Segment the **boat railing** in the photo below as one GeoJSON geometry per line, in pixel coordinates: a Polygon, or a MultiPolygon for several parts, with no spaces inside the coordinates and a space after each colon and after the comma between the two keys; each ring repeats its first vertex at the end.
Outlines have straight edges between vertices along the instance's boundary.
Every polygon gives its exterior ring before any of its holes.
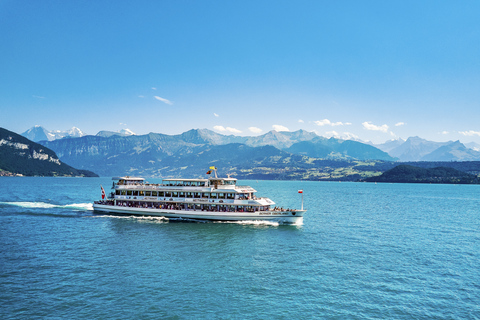
{"type": "Polygon", "coordinates": [[[153,185],[151,184],[149,185],[116,185],[116,189],[135,189],[144,190],[161,189],[165,189],[165,187],[172,188],[170,189],[175,190],[176,189],[181,190],[186,187],[191,188],[200,188],[204,189],[205,188],[210,188],[207,186],[175,186],[169,185],[157,184],[153,185]]]}

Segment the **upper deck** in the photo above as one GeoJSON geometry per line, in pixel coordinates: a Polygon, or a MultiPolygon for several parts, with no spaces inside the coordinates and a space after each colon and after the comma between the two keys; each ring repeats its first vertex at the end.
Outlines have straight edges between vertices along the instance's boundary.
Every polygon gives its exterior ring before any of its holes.
{"type": "Polygon", "coordinates": [[[151,184],[145,181],[145,179],[125,176],[127,177],[116,177],[112,180],[119,180],[115,185],[115,189],[147,190],[161,190],[184,191],[198,191],[202,192],[223,191],[227,191],[235,193],[255,193],[256,190],[248,186],[236,186],[237,179],[228,177],[229,178],[223,178],[195,179],[163,179],[161,184],[151,184]]]}

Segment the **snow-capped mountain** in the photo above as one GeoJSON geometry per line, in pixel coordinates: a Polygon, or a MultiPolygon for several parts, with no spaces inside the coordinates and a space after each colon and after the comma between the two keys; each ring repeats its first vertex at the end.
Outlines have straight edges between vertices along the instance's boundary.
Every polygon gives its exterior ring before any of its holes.
{"type": "Polygon", "coordinates": [[[35,142],[48,140],[49,141],[60,139],[67,137],[76,138],[81,137],[87,135],[78,128],[73,127],[69,130],[63,131],[57,130],[49,131],[41,126],[37,125],[22,133],[21,135],[29,139],[30,140],[35,142]]]}
{"type": "Polygon", "coordinates": [[[97,133],[96,136],[106,137],[117,136],[128,136],[135,135],[135,133],[129,129],[122,129],[116,132],[110,131],[106,131],[104,130],[97,133]]]}

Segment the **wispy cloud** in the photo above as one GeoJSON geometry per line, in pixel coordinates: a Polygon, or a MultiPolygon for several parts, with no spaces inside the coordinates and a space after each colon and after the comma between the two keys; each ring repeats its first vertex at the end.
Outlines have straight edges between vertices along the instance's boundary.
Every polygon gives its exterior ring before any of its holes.
{"type": "Polygon", "coordinates": [[[235,128],[227,127],[226,128],[222,126],[217,125],[212,128],[217,131],[224,132],[239,133],[243,132],[235,128]]]}
{"type": "Polygon", "coordinates": [[[402,126],[406,124],[403,122],[399,122],[394,125],[397,127],[402,126]]]}
{"type": "Polygon", "coordinates": [[[286,127],[281,125],[274,125],[272,126],[275,131],[288,131],[290,130],[286,127]]]}
{"type": "Polygon", "coordinates": [[[145,98],[145,96],[141,95],[137,96],[140,98],[145,98]]]}
{"type": "Polygon", "coordinates": [[[219,117],[219,115],[215,113],[213,113],[215,117],[219,117]]]}
{"type": "Polygon", "coordinates": [[[125,126],[128,125],[124,123],[121,123],[119,124],[125,126]]]}
{"type": "Polygon", "coordinates": [[[157,90],[157,88],[155,87],[150,88],[153,90],[157,90]]]}
{"type": "Polygon", "coordinates": [[[32,95],[33,98],[41,99],[45,99],[46,98],[42,96],[32,95]]]}
{"type": "Polygon", "coordinates": [[[478,131],[468,130],[470,131],[460,131],[459,133],[465,136],[476,136],[474,135],[480,136],[480,132],[478,131]]]}
{"type": "Polygon", "coordinates": [[[339,134],[339,133],[335,131],[325,132],[326,137],[333,137],[337,139],[348,140],[359,140],[359,137],[356,135],[352,133],[348,132],[344,132],[343,134],[339,134]]]}
{"type": "Polygon", "coordinates": [[[249,131],[253,133],[257,133],[257,134],[262,132],[263,130],[259,128],[255,127],[249,127],[249,129],[248,127],[249,131]]]}
{"type": "Polygon", "coordinates": [[[297,121],[300,123],[304,123],[304,120],[300,119],[297,121]]]}
{"type": "Polygon", "coordinates": [[[323,119],[323,120],[314,121],[315,124],[319,126],[336,126],[351,125],[351,123],[335,122],[331,122],[331,121],[327,119],[323,119]]]}
{"type": "Polygon", "coordinates": [[[174,103],[169,100],[158,96],[154,96],[154,98],[165,103],[169,105],[174,105],[172,104],[174,103]]]}
{"type": "Polygon", "coordinates": [[[442,131],[441,134],[446,135],[450,133],[447,131],[442,131]]]}
{"type": "Polygon", "coordinates": [[[375,125],[370,122],[363,122],[362,124],[363,126],[366,130],[379,131],[386,133],[388,132],[389,126],[385,124],[380,126],[375,125]]]}

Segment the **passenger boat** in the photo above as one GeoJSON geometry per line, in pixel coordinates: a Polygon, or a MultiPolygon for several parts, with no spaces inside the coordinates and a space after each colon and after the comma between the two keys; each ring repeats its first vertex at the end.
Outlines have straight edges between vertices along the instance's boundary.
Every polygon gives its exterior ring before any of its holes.
{"type": "Polygon", "coordinates": [[[93,207],[95,212],[133,215],[158,216],[169,218],[226,221],[275,221],[288,224],[297,224],[302,223],[305,210],[303,210],[303,190],[298,190],[302,195],[302,206],[301,210],[275,207],[275,203],[268,198],[255,196],[256,190],[249,186],[238,186],[236,178],[219,178],[214,168],[215,176],[207,179],[163,179],[161,184],[153,184],[146,182],[143,178],[124,176],[126,177],[113,177],[113,191],[109,197],[105,197],[105,192],[102,186],[102,200],[94,202],[93,207]]]}

